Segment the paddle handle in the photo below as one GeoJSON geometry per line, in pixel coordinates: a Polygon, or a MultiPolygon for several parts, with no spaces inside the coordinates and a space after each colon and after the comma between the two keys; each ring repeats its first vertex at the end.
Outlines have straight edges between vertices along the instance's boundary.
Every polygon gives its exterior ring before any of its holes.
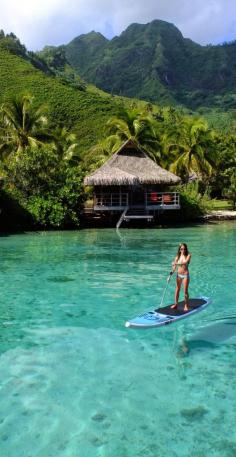
{"type": "Polygon", "coordinates": [[[172,270],[169,274],[169,275],[167,279],[167,283],[169,283],[172,275],[173,275],[174,272],[172,270]]]}

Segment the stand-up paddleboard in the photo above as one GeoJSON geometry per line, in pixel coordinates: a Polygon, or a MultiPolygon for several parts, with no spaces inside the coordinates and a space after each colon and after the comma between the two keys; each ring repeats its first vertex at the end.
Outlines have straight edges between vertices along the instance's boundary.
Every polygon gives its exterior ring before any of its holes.
{"type": "Polygon", "coordinates": [[[172,305],[145,312],[130,320],[125,323],[125,327],[140,328],[150,328],[159,327],[165,325],[170,324],[179,320],[190,316],[204,309],[211,303],[211,299],[206,297],[195,298],[189,299],[189,310],[184,312],[184,301],[179,302],[177,309],[170,308],[172,305]]]}

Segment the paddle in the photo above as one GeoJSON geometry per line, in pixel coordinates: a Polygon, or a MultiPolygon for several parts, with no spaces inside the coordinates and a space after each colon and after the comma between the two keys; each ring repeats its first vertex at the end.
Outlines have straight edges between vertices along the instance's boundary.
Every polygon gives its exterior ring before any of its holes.
{"type": "Polygon", "coordinates": [[[167,278],[167,283],[163,292],[162,299],[160,304],[160,308],[162,307],[164,299],[168,285],[170,281],[171,277],[172,276],[174,272],[172,270],[169,274],[169,276],[167,278]]]}

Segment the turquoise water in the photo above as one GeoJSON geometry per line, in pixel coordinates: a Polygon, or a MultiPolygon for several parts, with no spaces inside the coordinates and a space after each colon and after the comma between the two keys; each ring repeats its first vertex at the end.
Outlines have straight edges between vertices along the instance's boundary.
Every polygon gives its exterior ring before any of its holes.
{"type": "MultiPolygon", "coordinates": [[[[235,268],[236,222],[193,227],[149,230],[92,230],[14,235],[0,238],[1,265],[0,284],[1,288],[0,313],[0,457],[169,457],[236,456],[235,412],[236,408],[235,383],[236,353],[236,299],[235,268]],[[124,328],[124,321],[146,309],[159,305],[166,279],[179,242],[187,242],[192,254],[190,296],[204,295],[213,297],[213,304],[196,316],[164,328],[148,330],[133,330],[124,328]]],[[[165,304],[173,300],[174,277],[166,293],[165,304]]]]}

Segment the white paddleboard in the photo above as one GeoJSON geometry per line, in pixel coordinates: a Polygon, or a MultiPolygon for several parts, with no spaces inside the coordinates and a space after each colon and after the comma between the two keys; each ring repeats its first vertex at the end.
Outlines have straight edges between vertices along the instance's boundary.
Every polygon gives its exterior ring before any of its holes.
{"type": "Polygon", "coordinates": [[[178,309],[171,308],[172,305],[160,308],[145,312],[130,320],[125,323],[125,327],[140,328],[153,328],[162,326],[170,324],[179,320],[190,316],[205,309],[211,302],[211,299],[206,297],[200,297],[196,298],[189,299],[189,310],[184,312],[184,301],[179,302],[178,309]]]}

